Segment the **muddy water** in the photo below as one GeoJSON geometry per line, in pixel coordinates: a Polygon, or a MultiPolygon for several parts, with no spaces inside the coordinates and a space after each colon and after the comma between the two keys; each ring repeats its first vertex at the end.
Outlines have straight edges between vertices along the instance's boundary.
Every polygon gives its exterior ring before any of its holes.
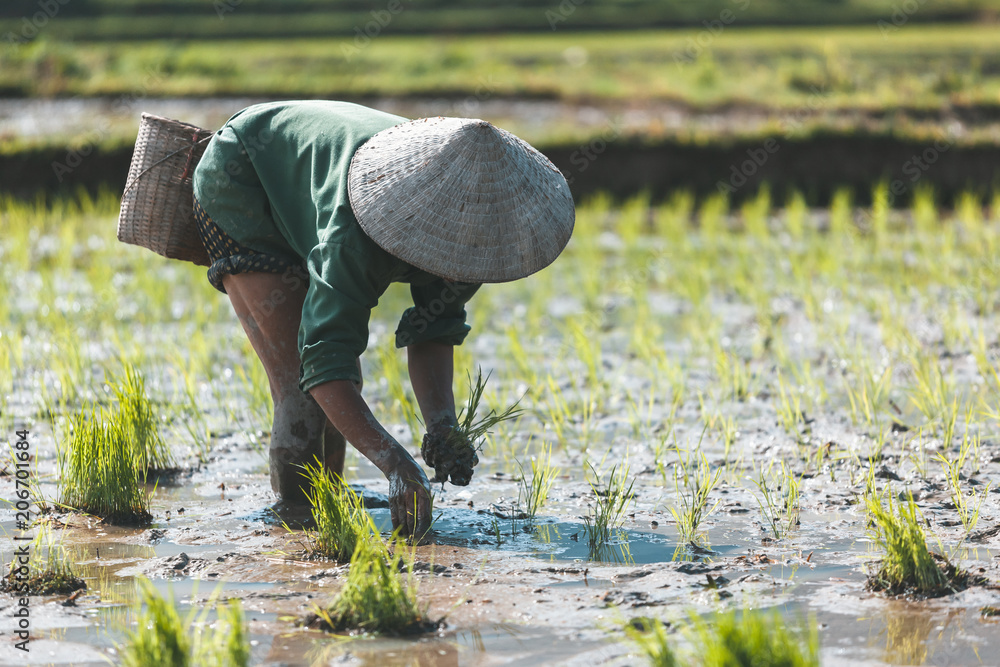
{"type": "MultiPolygon", "coordinates": [[[[533,142],[551,143],[566,139],[598,136],[608,140],[623,135],[664,136],[681,132],[716,135],[740,134],[755,135],[767,128],[795,128],[815,122],[836,127],[878,129],[888,127],[889,120],[859,109],[793,109],[785,111],[750,105],[712,110],[697,110],[664,100],[583,102],[537,99],[498,98],[474,94],[464,97],[438,98],[369,98],[357,102],[410,118],[437,116],[483,117],[533,142]],[[565,134],[570,127],[576,136],[565,134]]],[[[49,139],[55,137],[102,141],[114,136],[133,140],[141,111],[183,120],[205,128],[219,128],[233,112],[268,99],[248,98],[196,98],[123,100],[112,98],[37,99],[0,99],[0,138],[49,139]]],[[[911,123],[947,124],[950,133],[960,136],[973,127],[984,131],[992,126],[976,120],[950,116],[939,118],[911,119],[911,123]]]]}
{"type": "MultiPolygon", "coordinates": [[[[214,591],[243,600],[249,625],[255,665],[464,665],[637,664],[639,660],[615,628],[628,616],[647,615],[681,620],[690,608],[705,614],[723,603],[782,608],[790,616],[814,615],[821,630],[824,664],[979,665],[1000,654],[1000,624],[980,618],[979,608],[1000,599],[996,592],[976,588],[940,601],[914,602],[887,600],[864,591],[865,565],[872,559],[860,512],[837,497],[827,501],[823,482],[805,490],[800,529],[789,539],[771,543],[759,523],[753,501],[742,489],[722,487],[725,502],[707,521],[705,547],[679,545],[665,504],[672,496],[655,474],[638,475],[637,502],[620,541],[601,554],[589,554],[583,532],[587,483],[571,471],[558,480],[544,515],[530,528],[504,517],[516,482],[488,459],[470,488],[436,488],[437,544],[417,548],[419,590],[433,617],[446,616],[447,625],[436,635],[414,640],[333,637],[296,627],[293,620],[336,592],[346,568],[304,558],[302,534],[285,528],[303,524],[302,513],[274,513],[260,452],[231,442],[227,453],[208,466],[158,488],[153,499],[154,524],[144,529],[111,528],[71,515],[55,515],[69,527],[65,543],[89,586],[74,607],[61,606],[62,596],[32,599],[32,664],[104,665],[135,620],[135,575],[149,576],[160,591],[172,593],[183,610],[201,606],[214,591]]],[[[384,479],[354,456],[348,463],[356,471],[375,521],[388,529],[384,479]]],[[[959,554],[965,564],[998,579],[997,552],[985,545],[959,554]]],[[[0,664],[24,664],[5,641],[0,649],[0,664]]],[[[2,529],[12,533],[15,525],[5,511],[2,529]]],[[[44,484],[42,491],[52,497],[56,489],[44,484]]],[[[43,476],[53,462],[40,461],[43,476]]]]}

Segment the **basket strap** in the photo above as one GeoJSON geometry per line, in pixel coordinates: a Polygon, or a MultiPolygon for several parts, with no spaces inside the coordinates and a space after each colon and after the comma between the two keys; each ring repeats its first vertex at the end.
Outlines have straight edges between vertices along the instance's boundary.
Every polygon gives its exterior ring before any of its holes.
{"type": "Polygon", "coordinates": [[[194,154],[194,147],[199,143],[199,131],[195,131],[192,136],[191,140],[192,142],[190,151],[183,171],[181,177],[182,180],[188,177],[194,154]]]}
{"type": "Polygon", "coordinates": [[[125,187],[122,197],[138,182],[141,177],[154,168],[168,159],[186,150],[190,151],[185,169],[182,178],[187,176],[187,172],[190,166],[194,153],[194,147],[211,139],[214,133],[210,133],[206,136],[196,140],[198,133],[195,133],[192,139],[192,144],[172,152],[155,162],[141,172],[129,183],[125,187]]]}

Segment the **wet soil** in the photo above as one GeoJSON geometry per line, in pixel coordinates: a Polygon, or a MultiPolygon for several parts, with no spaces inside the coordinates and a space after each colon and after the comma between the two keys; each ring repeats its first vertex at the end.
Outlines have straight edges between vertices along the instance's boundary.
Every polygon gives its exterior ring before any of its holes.
{"type": "MultiPolygon", "coordinates": [[[[589,485],[570,471],[559,479],[543,516],[531,529],[505,512],[517,482],[495,461],[486,460],[469,488],[436,485],[436,544],[417,547],[417,575],[429,617],[446,619],[442,629],[416,640],[359,638],[346,641],[298,625],[316,604],[329,600],[344,579],[346,566],[307,558],[304,536],[293,527],[309,523],[305,513],[276,515],[261,455],[237,436],[221,445],[229,453],[170,486],[160,486],[153,498],[153,524],[145,529],[107,526],[90,517],[55,513],[47,520],[67,528],[65,543],[89,588],[66,606],[66,595],[32,597],[32,664],[100,664],[134,620],[135,576],[150,577],[161,591],[172,590],[181,605],[200,604],[220,585],[225,597],[239,597],[247,609],[255,664],[460,665],[637,664],[618,629],[628,617],[652,615],[681,622],[689,609],[707,613],[724,603],[781,608],[788,614],[814,614],[821,628],[824,664],[984,664],[980,658],[1000,649],[1000,624],[979,610],[1000,604],[999,592],[979,585],[941,599],[919,602],[888,598],[866,590],[866,576],[873,558],[854,490],[842,479],[836,486],[820,478],[806,479],[800,530],[779,542],[769,539],[746,490],[725,485],[720,488],[721,508],[706,521],[708,541],[702,546],[680,544],[665,506],[668,496],[652,474],[643,471],[639,449],[629,452],[638,472],[637,500],[620,542],[595,555],[582,539],[589,485]]],[[[984,532],[975,546],[958,550],[954,563],[991,582],[1000,579],[1000,537],[984,532]]],[[[386,484],[365,461],[348,461],[365,490],[367,506],[384,531],[391,526],[385,503],[386,484]]],[[[12,599],[0,597],[0,628],[10,628],[12,599]]],[[[0,646],[0,664],[24,664],[6,641],[0,646]]],[[[994,493],[982,525],[991,527],[998,512],[994,493]]],[[[6,511],[2,527],[10,533],[15,528],[6,511]]],[[[930,510],[932,524],[945,520],[930,510]]]]}

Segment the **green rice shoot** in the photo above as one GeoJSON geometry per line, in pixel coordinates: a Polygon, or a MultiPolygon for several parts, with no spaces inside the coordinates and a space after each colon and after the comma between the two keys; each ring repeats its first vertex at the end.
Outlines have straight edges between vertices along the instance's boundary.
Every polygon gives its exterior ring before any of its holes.
{"type": "Polygon", "coordinates": [[[208,605],[199,612],[193,608],[185,618],[181,617],[174,603],[172,594],[167,598],[160,596],[148,580],[140,578],[138,583],[144,609],[139,615],[137,627],[128,634],[125,645],[119,647],[124,667],[236,667],[244,667],[250,663],[250,645],[242,608],[237,599],[217,606],[218,621],[212,627],[207,624],[208,605]]]}
{"type": "Polygon", "coordinates": [[[322,629],[335,632],[352,631],[367,633],[404,635],[418,633],[435,628],[440,624],[427,619],[426,610],[417,600],[417,584],[413,571],[413,557],[402,542],[397,542],[394,555],[390,555],[381,541],[361,541],[357,546],[352,557],[346,583],[327,608],[315,608],[315,619],[322,629]]]}
{"type": "Polygon", "coordinates": [[[121,421],[102,407],[91,415],[82,410],[74,417],[71,427],[72,431],[68,446],[61,448],[59,454],[59,497],[62,504],[79,511],[97,516],[112,524],[142,525],[150,522],[149,500],[144,487],[146,475],[136,458],[134,449],[129,440],[129,434],[121,421]]]}
{"type": "Polygon", "coordinates": [[[694,620],[692,628],[692,640],[695,646],[696,662],[704,667],[754,667],[761,664],[770,667],[816,667],[820,664],[818,631],[815,622],[809,622],[805,628],[794,628],[787,626],[778,610],[767,612],[745,610],[741,612],[732,611],[715,614],[709,622],[699,618],[694,620]]]}
{"type": "Polygon", "coordinates": [[[132,364],[126,364],[123,376],[116,382],[113,389],[118,403],[117,415],[134,450],[142,470],[148,472],[164,472],[177,467],[172,453],[159,432],[158,423],[152,404],[146,393],[144,377],[132,364]]]}
{"type": "Polygon", "coordinates": [[[951,590],[948,579],[927,547],[926,535],[915,503],[911,497],[907,501],[894,503],[890,494],[886,494],[885,506],[877,493],[869,494],[866,501],[871,533],[884,554],[877,570],[867,578],[869,588],[891,594],[912,593],[928,595],[939,595],[951,590]]]}
{"type": "Polygon", "coordinates": [[[31,543],[29,563],[25,566],[12,559],[6,573],[0,581],[0,591],[17,595],[44,595],[67,594],[87,587],[83,579],[79,577],[73,567],[68,553],[61,541],[57,541],[51,529],[43,523],[31,543]],[[19,568],[27,568],[27,577],[23,579],[24,571],[19,568]]]}
{"type": "Polygon", "coordinates": [[[633,487],[635,479],[628,481],[629,467],[626,465],[612,467],[605,488],[600,488],[599,480],[590,482],[596,501],[592,513],[585,517],[585,531],[591,553],[598,552],[602,546],[618,540],[627,510],[634,498],[633,487]]]}
{"type": "Polygon", "coordinates": [[[636,644],[639,651],[648,660],[648,664],[652,667],[679,667],[681,664],[664,624],[657,620],[635,619],[625,626],[626,635],[636,644]]]}
{"type": "Polygon", "coordinates": [[[663,624],[655,620],[650,623],[636,624],[626,627],[626,633],[636,644],[641,654],[655,667],[674,667],[680,665],[696,665],[702,667],[816,667],[820,664],[818,630],[814,619],[798,627],[786,624],[778,610],[766,612],[745,609],[741,611],[718,612],[705,619],[692,614],[691,624],[682,629],[687,648],[683,651],[677,646],[680,642],[671,638],[663,624]]]}
{"type": "Polygon", "coordinates": [[[306,493],[316,528],[310,533],[311,541],[310,550],[315,554],[346,563],[350,562],[359,544],[374,540],[379,540],[378,531],[371,518],[365,510],[363,499],[341,479],[326,471],[318,460],[315,465],[307,463],[304,474],[308,480],[311,491],[306,493]]]}
{"type": "Polygon", "coordinates": [[[526,474],[522,464],[517,461],[521,474],[518,495],[518,505],[527,517],[526,521],[528,525],[533,524],[538,513],[546,501],[558,471],[551,461],[551,447],[545,447],[539,455],[531,458],[530,465],[531,474],[530,479],[526,474]]]}
{"type": "Polygon", "coordinates": [[[453,431],[461,436],[477,450],[481,449],[485,438],[491,430],[501,423],[519,418],[525,410],[519,407],[519,400],[498,413],[496,409],[491,409],[487,414],[477,420],[478,413],[487,382],[490,375],[483,379],[481,367],[479,368],[474,383],[470,373],[469,380],[470,389],[466,403],[458,417],[458,425],[453,431]]]}

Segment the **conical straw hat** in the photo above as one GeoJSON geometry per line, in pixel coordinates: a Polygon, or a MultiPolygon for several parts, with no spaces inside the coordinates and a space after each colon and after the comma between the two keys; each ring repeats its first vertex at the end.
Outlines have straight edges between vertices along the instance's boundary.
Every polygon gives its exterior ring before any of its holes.
{"type": "Polygon", "coordinates": [[[388,253],[432,274],[462,282],[505,282],[528,276],[553,262],[568,242],[574,226],[575,209],[568,185],[560,171],[544,156],[521,139],[480,119],[437,117],[406,122],[377,133],[356,151],[349,172],[349,197],[354,212],[364,232],[388,253]]]}

